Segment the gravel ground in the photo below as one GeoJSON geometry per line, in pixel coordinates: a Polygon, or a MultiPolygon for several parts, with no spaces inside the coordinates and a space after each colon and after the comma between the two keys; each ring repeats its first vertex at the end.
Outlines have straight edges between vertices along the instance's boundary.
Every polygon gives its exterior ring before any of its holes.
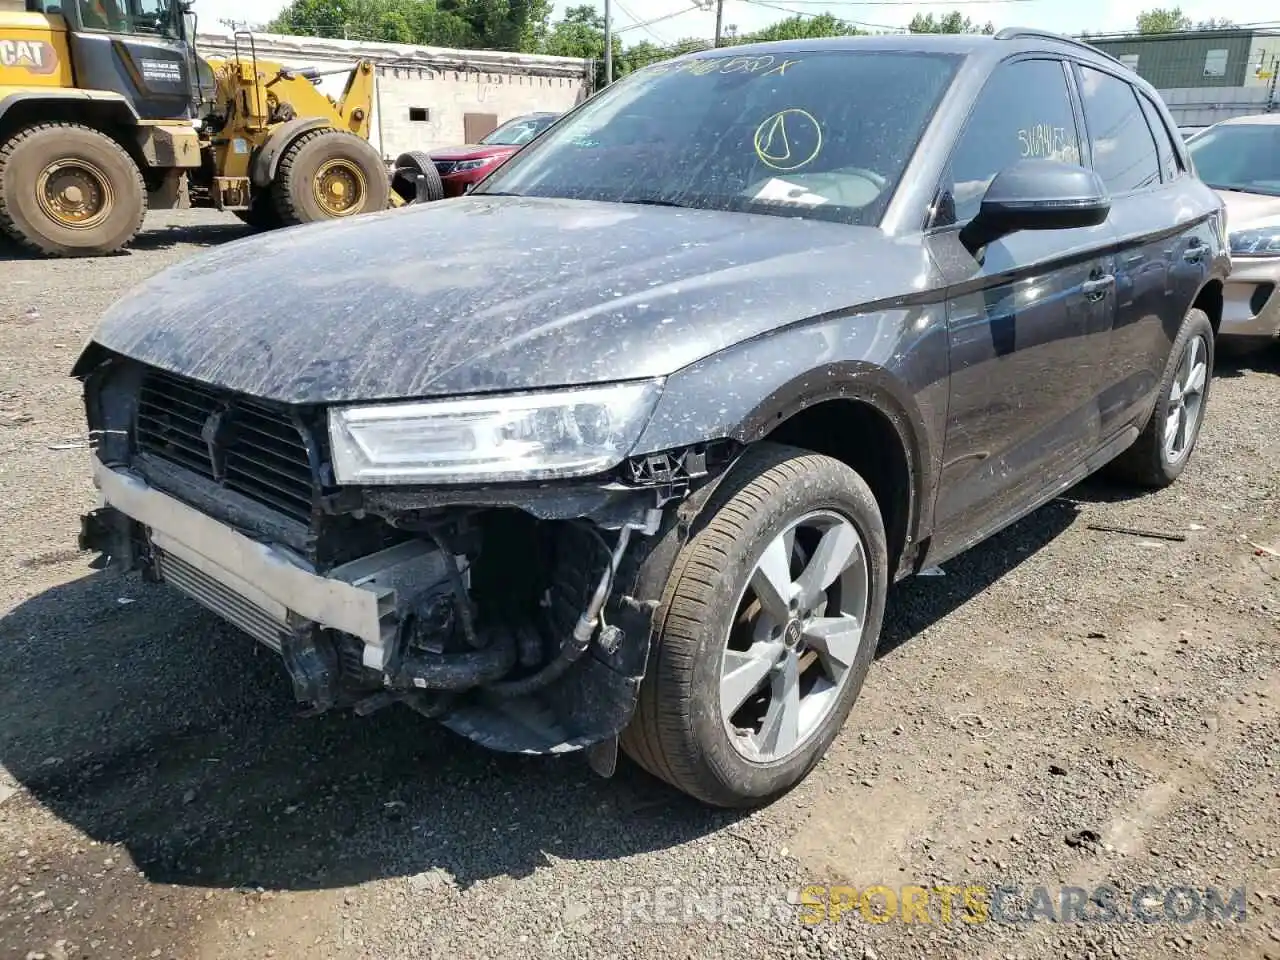
{"type": "Polygon", "coordinates": [[[881,654],[842,737],[806,784],[768,809],[745,816],[702,810],[625,765],[607,782],[579,762],[493,755],[405,711],[301,719],[275,657],[168,590],[92,572],[75,547],[78,514],[93,505],[76,383],[66,373],[101,310],[127,286],[204,246],[244,234],[232,218],[188,211],[153,217],[132,254],[89,262],[39,262],[0,248],[0,628],[0,957],[26,958],[757,957],[949,958],[1280,957],[1280,556],[1280,429],[1280,358],[1275,353],[1220,365],[1202,441],[1186,474],[1171,490],[1132,499],[1093,480],[947,566],[945,577],[918,578],[894,591],[881,654]],[[931,895],[924,913],[876,924],[853,908],[836,923],[805,924],[793,891],[806,885],[985,887],[1016,886],[1005,910],[985,923],[931,895]],[[1048,922],[1062,886],[1113,888],[1123,916],[1134,896],[1147,896],[1158,922],[1048,922]],[[1245,889],[1244,917],[1206,918],[1186,890],[1169,901],[1184,923],[1164,919],[1165,892],[1181,885],[1199,895],[1245,889]],[[1180,541],[1090,530],[1095,522],[1179,533],[1180,541]],[[1009,922],[1024,899],[1042,907],[1035,922],[1009,922]]]}

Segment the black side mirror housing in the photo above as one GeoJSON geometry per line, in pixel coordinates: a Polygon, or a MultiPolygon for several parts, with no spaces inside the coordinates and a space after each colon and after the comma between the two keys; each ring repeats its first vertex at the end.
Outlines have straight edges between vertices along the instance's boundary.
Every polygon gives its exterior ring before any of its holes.
{"type": "Polygon", "coordinates": [[[1104,223],[1109,215],[1110,201],[1104,184],[1095,172],[1081,166],[1046,159],[1021,160],[1001,171],[990,183],[977,214],[960,232],[961,241],[971,253],[1004,236],[1024,230],[1056,230],[1092,227],[1104,223]]]}

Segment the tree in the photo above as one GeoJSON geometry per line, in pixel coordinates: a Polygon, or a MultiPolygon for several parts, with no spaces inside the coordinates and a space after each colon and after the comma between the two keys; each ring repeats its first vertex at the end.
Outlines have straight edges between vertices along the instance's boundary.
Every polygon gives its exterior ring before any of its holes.
{"type": "Polygon", "coordinates": [[[1136,21],[1138,32],[1144,34],[1160,34],[1171,33],[1191,29],[1192,23],[1189,17],[1185,15],[1180,7],[1175,7],[1170,9],[1158,8],[1144,11],[1139,14],[1136,21]]]}
{"type": "Polygon", "coordinates": [[[797,15],[776,22],[760,30],[734,37],[734,43],[748,43],[798,39],[807,39],[836,36],[859,35],[865,32],[848,22],[842,20],[831,14],[826,13],[809,17],[797,15]]]}
{"type": "Polygon", "coordinates": [[[995,33],[994,25],[989,22],[982,26],[977,25],[958,11],[954,11],[936,18],[934,14],[916,14],[909,24],[907,29],[911,33],[946,34],[971,34],[978,33],[990,35],[995,33]]]}
{"type": "Polygon", "coordinates": [[[1200,21],[1195,24],[1194,29],[1205,31],[1213,30],[1234,29],[1236,25],[1230,20],[1226,18],[1210,18],[1207,20],[1200,21]]]}
{"type": "Polygon", "coordinates": [[[277,33],[410,43],[458,48],[480,48],[534,51],[544,43],[552,0],[292,0],[267,26],[267,31],[277,33]]]}

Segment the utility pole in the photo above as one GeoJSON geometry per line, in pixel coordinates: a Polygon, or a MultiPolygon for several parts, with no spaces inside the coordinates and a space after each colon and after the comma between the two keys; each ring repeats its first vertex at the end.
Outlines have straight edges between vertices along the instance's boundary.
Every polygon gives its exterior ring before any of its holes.
{"type": "Polygon", "coordinates": [[[714,42],[714,46],[718,48],[721,44],[723,18],[724,0],[716,0],[716,16],[714,42]]]}
{"type": "Polygon", "coordinates": [[[613,78],[612,57],[612,31],[611,4],[610,0],[604,0],[604,40],[605,48],[604,52],[605,86],[611,84],[613,78]]]}

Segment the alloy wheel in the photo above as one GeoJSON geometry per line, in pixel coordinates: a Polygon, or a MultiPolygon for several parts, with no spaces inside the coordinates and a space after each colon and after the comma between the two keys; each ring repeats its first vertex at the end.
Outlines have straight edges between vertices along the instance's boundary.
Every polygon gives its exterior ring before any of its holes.
{"type": "Polygon", "coordinates": [[[733,746],[746,760],[771,764],[795,753],[818,730],[840,699],[862,644],[870,594],[869,567],[865,545],[851,520],[833,511],[821,509],[793,521],[766,546],[740,596],[722,659],[719,693],[721,715],[733,746]]]}

